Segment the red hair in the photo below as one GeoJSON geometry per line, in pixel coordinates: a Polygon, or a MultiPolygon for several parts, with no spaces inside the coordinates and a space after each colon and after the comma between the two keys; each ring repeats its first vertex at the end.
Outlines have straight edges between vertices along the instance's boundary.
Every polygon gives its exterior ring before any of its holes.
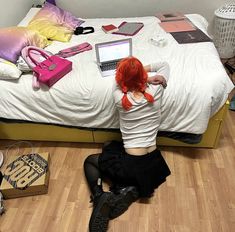
{"type": "Polygon", "coordinates": [[[133,57],[129,57],[120,61],[117,67],[116,76],[116,81],[119,86],[124,94],[122,98],[122,105],[125,110],[129,110],[130,109],[132,105],[128,98],[127,97],[127,92],[130,91],[135,91],[142,92],[147,100],[147,101],[152,103],[154,100],[153,96],[145,92],[148,77],[146,72],[142,64],[137,58],[133,57]]]}

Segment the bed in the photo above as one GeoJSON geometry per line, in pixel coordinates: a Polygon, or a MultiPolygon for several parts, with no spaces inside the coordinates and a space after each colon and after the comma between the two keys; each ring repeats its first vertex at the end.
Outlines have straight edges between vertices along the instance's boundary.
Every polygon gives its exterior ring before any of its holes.
{"type": "MultiPolygon", "coordinates": [[[[164,93],[162,108],[162,119],[157,140],[159,145],[177,146],[216,147],[228,106],[227,98],[234,86],[226,73],[213,43],[208,42],[189,44],[178,44],[170,34],[165,32],[158,24],[159,20],[153,16],[146,17],[122,18],[102,18],[84,19],[83,27],[94,27],[95,33],[83,35],[73,35],[69,43],[54,41],[45,49],[53,53],[65,48],[85,42],[89,42],[94,49],[67,58],[73,62],[73,70],[49,89],[44,87],[36,91],[32,88],[32,74],[24,74],[16,81],[0,80],[0,139],[56,141],[77,142],[92,142],[101,143],[108,140],[121,138],[119,128],[118,115],[114,107],[112,96],[112,87],[114,80],[114,76],[108,77],[102,77],[97,68],[94,44],[102,42],[121,39],[128,37],[121,35],[107,34],[102,31],[101,26],[111,24],[118,25],[124,21],[129,22],[142,22],[145,26],[132,38],[133,46],[133,55],[139,58],[144,65],[165,59],[170,65],[171,70],[168,85],[164,93]],[[149,40],[159,35],[166,39],[167,45],[163,47],[152,45],[149,40]]],[[[187,17],[200,29],[206,33],[208,24],[203,16],[196,14],[188,14],[187,17]]],[[[18,26],[25,26],[40,9],[32,8],[18,26]]]]}

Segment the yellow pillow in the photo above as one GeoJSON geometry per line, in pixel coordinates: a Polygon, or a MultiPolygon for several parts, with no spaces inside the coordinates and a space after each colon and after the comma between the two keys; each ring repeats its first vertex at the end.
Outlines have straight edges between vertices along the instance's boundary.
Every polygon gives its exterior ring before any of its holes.
{"type": "Polygon", "coordinates": [[[45,20],[36,20],[38,19],[31,21],[27,28],[38,31],[41,35],[45,36],[47,39],[60,41],[63,42],[67,42],[70,40],[73,33],[73,31],[63,26],[56,24],[52,22],[49,22],[45,20]]]}

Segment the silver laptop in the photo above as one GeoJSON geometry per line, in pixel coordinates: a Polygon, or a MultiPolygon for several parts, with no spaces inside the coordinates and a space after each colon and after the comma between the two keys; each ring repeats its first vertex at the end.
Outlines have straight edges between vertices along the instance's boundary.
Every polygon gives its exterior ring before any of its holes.
{"type": "Polygon", "coordinates": [[[115,75],[117,64],[120,60],[127,57],[132,56],[132,40],[133,39],[129,38],[128,39],[124,39],[120,40],[112,41],[101,43],[95,44],[97,63],[102,76],[106,76],[115,75]]]}

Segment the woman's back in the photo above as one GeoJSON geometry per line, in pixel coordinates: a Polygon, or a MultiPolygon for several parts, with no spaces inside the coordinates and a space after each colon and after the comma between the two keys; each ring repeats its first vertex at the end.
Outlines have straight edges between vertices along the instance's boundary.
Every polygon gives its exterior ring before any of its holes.
{"type": "Polygon", "coordinates": [[[116,106],[119,112],[120,128],[122,135],[123,142],[126,149],[131,148],[144,148],[154,146],[156,145],[156,137],[161,118],[161,109],[160,111],[163,88],[161,85],[150,85],[146,88],[146,92],[150,93],[154,98],[154,102],[150,103],[145,99],[144,95],[137,98],[135,97],[133,92],[128,92],[127,96],[129,100],[132,104],[132,107],[127,111],[122,107],[122,103],[121,99],[122,95],[122,91],[117,87],[115,91],[114,90],[114,95],[116,106]]]}
{"type": "Polygon", "coordinates": [[[137,59],[133,57],[134,58],[128,58],[120,62],[117,70],[116,79],[117,84],[115,85],[114,94],[114,98],[116,106],[119,112],[120,129],[122,134],[123,143],[127,153],[139,155],[148,153],[152,151],[152,149],[148,150],[148,148],[156,149],[156,138],[161,119],[161,105],[163,90],[164,90],[163,85],[156,82],[153,84],[148,83],[147,71],[156,72],[155,77],[155,81],[161,79],[168,80],[169,72],[169,65],[165,62],[159,62],[143,67],[142,63],[137,59]],[[142,149],[139,153],[137,149],[142,149]]]}

